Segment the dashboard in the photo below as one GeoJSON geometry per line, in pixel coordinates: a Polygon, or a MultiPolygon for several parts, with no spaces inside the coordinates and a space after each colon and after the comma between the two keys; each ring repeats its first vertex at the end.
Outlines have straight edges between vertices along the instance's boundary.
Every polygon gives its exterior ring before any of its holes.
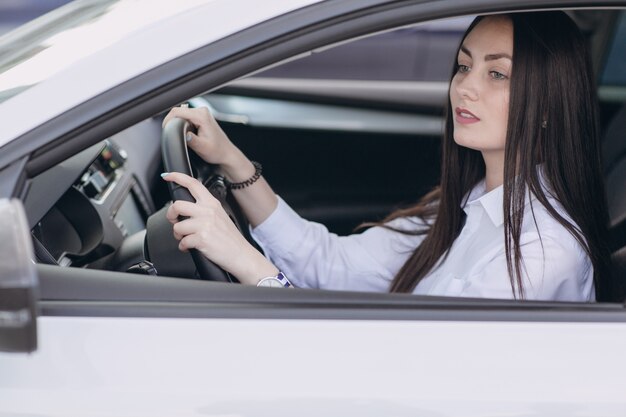
{"type": "Polygon", "coordinates": [[[143,244],[147,219],[156,209],[150,190],[156,182],[160,166],[160,121],[148,120],[132,127],[106,140],[88,148],[32,179],[24,203],[32,234],[37,261],[64,266],[83,267],[124,271],[133,265],[145,259],[143,244]],[[150,131],[152,137],[144,139],[146,131],[150,131]]]}

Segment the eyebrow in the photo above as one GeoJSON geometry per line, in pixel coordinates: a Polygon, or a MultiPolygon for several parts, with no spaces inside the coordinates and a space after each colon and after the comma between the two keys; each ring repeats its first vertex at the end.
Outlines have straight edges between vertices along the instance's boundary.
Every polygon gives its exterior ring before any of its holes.
{"type": "MultiPolygon", "coordinates": [[[[509,54],[505,53],[498,53],[494,54],[489,54],[485,55],[484,60],[487,61],[497,60],[499,59],[506,58],[512,61],[512,57],[509,54]]],[[[460,50],[470,57],[472,57],[471,51],[464,45],[461,45],[461,46],[460,50]]]]}

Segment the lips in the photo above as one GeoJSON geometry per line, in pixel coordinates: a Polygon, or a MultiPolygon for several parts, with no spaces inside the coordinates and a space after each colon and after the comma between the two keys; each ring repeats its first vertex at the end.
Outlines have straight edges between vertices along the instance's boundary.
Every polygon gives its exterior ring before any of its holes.
{"type": "Polygon", "coordinates": [[[481,120],[479,118],[469,111],[465,109],[457,107],[455,110],[456,117],[456,121],[463,124],[475,123],[481,120]]]}

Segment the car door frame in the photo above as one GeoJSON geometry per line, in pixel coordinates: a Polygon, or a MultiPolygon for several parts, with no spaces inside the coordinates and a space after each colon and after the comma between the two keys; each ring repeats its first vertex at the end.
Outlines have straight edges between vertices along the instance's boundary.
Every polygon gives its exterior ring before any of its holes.
{"type": "MultiPolygon", "coordinates": [[[[538,1],[508,1],[495,5],[490,2],[475,0],[463,2],[449,0],[404,2],[368,0],[367,2],[322,2],[276,18],[231,36],[174,60],[102,94],[32,130],[5,146],[0,157],[0,166],[19,167],[25,157],[29,158],[19,179],[15,181],[15,169],[5,169],[0,174],[0,179],[13,180],[12,196],[23,197],[30,178],[61,161],[71,154],[102,139],[190,97],[218,87],[233,79],[279,61],[321,46],[370,33],[437,18],[511,10],[573,7],[586,4],[582,1],[554,1],[548,4],[538,1]]],[[[573,321],[585,320],[586,314],[576,314],[578,307],[587,312],[599,310],[600,321],[606,320],[622,322],[625,318],[622,305],[575,306],[558,303],[549,303],[536,306],[546,320],[560,321],[570,314],[573,321]],[[553,316],[554,308],[562,313],[564,317],[553,316]]],[[[59,295],[45,283],[49,276],[53,276],[52,282],[70,293],[90,292],[95,281],[76,278],[84,273],[66,270],[68,285],[60,285],[58,275],[42,267],[42,303],[49,301],[55,305],[54,315],[61,315],[63,300],[67,300],[68,311],[73,300],[68,300],[66,295],[59,295]]],[[[529,320],[535,308],[528,304],[519,309],[515,301],[507,302],[496,302],[499,313],[491,318],[497,320],[505,313],[508,320],[529,320]]],[[[434,310],[448,320],[453,318],[462,319],[466,312],[458,309],[458,300],[440,300],[450,311],[438,307],[434,310]]],[[[358,295],[379,314],[385,309],[387,296],[394,299],[402,295],[358,295]]],[[[399,309],[413,319],[416,311],[430,311],[429,302],[419,297],[410,302],[417,308],[399,309]]],[[[121,275],[111,272],[102,272],[112,282],[116,282],[119,295],[126,286],[134,285],[121,275]]],[[[347,301],[339,295],[325,295],[322,291],[312,298],[336,299],[339,305],[347,301]]],[[[625,0],[602,1],[598,6],[626,6],[625,0]]],[[[486,300],[467,302],[479,310],[493,302],[486,300]]],[[[107,300],[86,298],[85,309],[81,314],[87,314],[89,301],[105,302],[107,300]]],[[[276,296],[283,301],[295,301],[292,294],[276,296]]],[[[90,274],[100,275],[101,271],[90,271],[90,274]]],[[[234,292],[244,292],[248,289],[238,288],[234,292]]],[[[156,301],[147,296],[146,302],[156,301]]],[[[484,319],[489,320],[489,314],[485,314],[484,319]]],[[[338,310],[346,311],[344,305],[338,310]]],[[[224,288],[219,291],[232,291],[224,288]]]]}
{"type": "MultiPolygon", "coordinates": [[[[6,153],[0,154],[0,162],[8,163],[7,159],[30,155],[24,171],[29,176],[33,176],[64,159],[69,154],[162,110],[172,104],[220,86],[230,80],[276,62],[327,44],[420,21],[470,13],[481,13],[528,8],[574,7],[585,2],[577,1],[555,1],[548,4],[539,1],[507,2],[497,5],[482,1],[457,2],[445,0],[434,2],[415,1],[405,2],[368,0],[368,2],[323,2],[279,17],[229,37],[154,69],[94,98],[82,106],[64,114],[33,130],[6,146],[6,153]]],[[[620,305],[588,307],[580,304],[584,311],[599,310],[604,321],[615,312],[614,321],[624,321],[620,305]]],[[[466,312],[456,314],[459,300],[438,300],[453,310],[435,309],[448,320],[451,314],[462,320],[466,312]]],[[[89,283],[74,279],[74,271],[66,273],[73,283],[63,288],[78,294],[82,291],[90,292],[89,283]]],[[[528,320],[529,303],[518,311],[516,301],[498,303],[499,308],[509,304],[512,312],[520,311],[520,320],[528,320]]],[[[59,303],[64,295],[51,292],[44,284],[41,298],[59,303]]],[[[368,305],[375,305],[378,296],[382,306],[388,305],[385,297],[402,297],[398,295],[377,295],[365,298],[368,305]]],[[[28,179],[23,175],[15,186],[13,194],[19,196],[23,194],[28,179]]],[[[307,303],[317,303],[316,298],[329,299],[325,294],[312,292],[304,296],[307,303]]],[[[574,310],[571,305],[547,303],[566,315],[574,310]]],[[[114,273],[106,272],[119,287],[119,295],[126,283],[114,273]]],[[[605,6],[626,6],[626,0],[602,1],[605,6]]],[[[485,300],[469,303],[479,309],[493,302],[485,300]]],[[[547,315],[546,320],[558,320],[549,315],[550,308],[537,308],[547,315]]],[[[291,295],[279,294],[279,298],[294,301],[291,295]]],[[[581,320],[584,315],[575,314],[571,317],[575,321],[581,320]]],[[[428,305],[428,301],[418,298],[418,304],[428,305]]],[[[2,174],[7,175],[14,171],[6,168],[2,174]]],[[[23,162],[13,163],[18,169],[23,162]]],[[[49,275],[44,268],[42,276],[49,275]]],[[[88,298],[84,300],[106,301],[88,298]]]]}

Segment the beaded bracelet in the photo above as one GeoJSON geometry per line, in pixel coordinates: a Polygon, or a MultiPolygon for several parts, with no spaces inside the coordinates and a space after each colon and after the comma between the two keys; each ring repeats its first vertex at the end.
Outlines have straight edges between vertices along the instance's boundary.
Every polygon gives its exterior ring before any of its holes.
{"type": "Polygon", "coordinates": [[[255,168],[255,173],[248,179],[244,181],[240,182],[233,183],[224,178],[224,183],[228,189],[233,190],[237,190],[245,188],[251,185],[257,181],[261,177],[262,171],[262,166],[259,162],[251,161],[251,162],[255,168]]]}

